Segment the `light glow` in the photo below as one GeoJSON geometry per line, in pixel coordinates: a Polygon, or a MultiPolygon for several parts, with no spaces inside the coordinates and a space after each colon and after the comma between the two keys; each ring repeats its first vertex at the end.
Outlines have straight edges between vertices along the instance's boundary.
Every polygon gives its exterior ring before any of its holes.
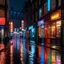
{"type": "Polygon", "coordinates": [[[5,25],[5,18],[0,18],[0,25],[5,25]]]}
{"type": "Polygon", "coordinates": [[[56,62],[55,51],[53,49],[52,54],[52,64],[56,64],[56,62]]]}
{"type": "Polygon", "coordinates": [[[61,10],[59,10],[55,12],[51,15],[50,19],[52,20],[56,20],[61,18],[61,10]]]}
{"type": "Polygon", "coordinates": [[[57,64],[61,64],[61,56],[59,55],[57,55],[57,59],[55,60],[57,60],[57,64]]]}
{"type": "Polygon", "coordinates": [[[60,17],[60,14],[58,13],[55,15],[51,16],[51,20],[52,20],[56,19],[60,17]]]}
{"type": "Polygon", "coordinates": [[[32,27],[34,26],[31,26],[30,25],[29,30],[34,28],[32,27]]]}
{"type": "Polygon", "coordinates": [[[8,23],[10,24],[10,32],[13,32],[13,22],[8,23]]]}
{"type": "Polygon", "coordinates": [[[52,48],[56,48],[56,46],[52,46],[52,48]]]}
{"type": "Polygon", "coordinates": [[[42,20],[38,22],[38,26],[42,26],[40,25],[44,24],[44,20],[42,20]]]}
{"type": "Polygon", "coordinates": [[[51,3],[51,0],[48,0],[48,11],[52,10],[51,9],[51,5],[50,7],[51,3]]]}
{"type": "Polygon", "coordinates": [[[11,45],[10,48],[10,64],[13,64],[13,45],[11,45]]]}

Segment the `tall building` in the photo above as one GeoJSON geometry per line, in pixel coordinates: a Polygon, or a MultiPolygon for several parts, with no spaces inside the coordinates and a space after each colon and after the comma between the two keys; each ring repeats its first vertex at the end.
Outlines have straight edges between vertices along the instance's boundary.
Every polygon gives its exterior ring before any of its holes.
{"type": "Polygon", "coordinates": [[[9,6],[8,0],[0,0],[0,40],[3,44],[5,42],[3,42],[5,38],[5,37],[9,37],[7,35],[8,33],[8,29],[7,31],[8,27],[8,21],[9,15],[8,11],[9,13],[8,4],[9,6]]]}

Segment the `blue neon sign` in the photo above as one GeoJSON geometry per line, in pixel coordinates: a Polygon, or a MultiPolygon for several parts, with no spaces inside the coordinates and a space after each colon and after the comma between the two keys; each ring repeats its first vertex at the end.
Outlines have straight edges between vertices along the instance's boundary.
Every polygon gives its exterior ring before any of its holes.
{"type": "Polygon", "coordinates": [[[48,11],[52,10],[51,9],[51,5],[50,7],[51,3],[51,0],[48,0],[48,11]]]}

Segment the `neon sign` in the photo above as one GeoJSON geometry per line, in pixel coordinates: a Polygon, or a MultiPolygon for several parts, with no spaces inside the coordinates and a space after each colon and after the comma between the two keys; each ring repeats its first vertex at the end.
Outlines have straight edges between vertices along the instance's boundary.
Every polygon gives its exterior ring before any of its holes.
{"type": "Polygon", "coordinates": [[[48,2],[48,11],[52,10],[51,9],[51,5],[50,7],[51,3],[50,5],[51,1],[52,0],[48,0],[47,4],[48,2]]]}
{"type": "Polygon", "coordinates": [[[10,24],[10,32],[13,32],[13,22],[8,23],[10,24]]]}
{"type": "Polygon", "coordinates": [[[38,22],[38,26],[42,25],[43,23],[44,25],[44,20],[42,20],[38,22]]]}
{"type": "Polygon", "coordinates": [[[51,15],[51,20],[55,20],[61,18],[61,11],[60,10],[51,15]]]}
{"type": "Polygon", "coordinates": [[[58,13],[56,14],[52,16],[51,15],[51,20],[58,19],[60,16],[60,14],[58,13]]]}
{"type": "Polygon", "coordinates": [[[0,25],[5,25],[5,18],[0,18],[0,25]]]}

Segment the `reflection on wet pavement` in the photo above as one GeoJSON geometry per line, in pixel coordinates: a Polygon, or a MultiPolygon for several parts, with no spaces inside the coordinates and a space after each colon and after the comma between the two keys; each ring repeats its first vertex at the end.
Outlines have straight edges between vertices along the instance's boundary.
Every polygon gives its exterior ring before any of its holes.
{"type": "Polygon", "coordinates": [[[5,56],[5,52],[2,52],[0,55],[0,64],[5,64],[6,57],[5,56]]]}
{"type": "Polygon", "coordinates": [[[10,64],[14,64],[13,61],[13,45],[11,45],[10,48],[10,64]]]}
{"type": "MultiPolygon", "coordinates": [[[[4,51],[0,53],[0,64],[5,64],[6,57],[4,56],[6,55],[4,51]]],[[[4,44],[0,44],[0,50],[4,49],[5,48],[4,44]]]]}
{"type": "Polygon", "coordinates": [[[23,51],[22,40],[20,40],[20,60],[21,64],[24,64],[24,58],[23,51]]]}

